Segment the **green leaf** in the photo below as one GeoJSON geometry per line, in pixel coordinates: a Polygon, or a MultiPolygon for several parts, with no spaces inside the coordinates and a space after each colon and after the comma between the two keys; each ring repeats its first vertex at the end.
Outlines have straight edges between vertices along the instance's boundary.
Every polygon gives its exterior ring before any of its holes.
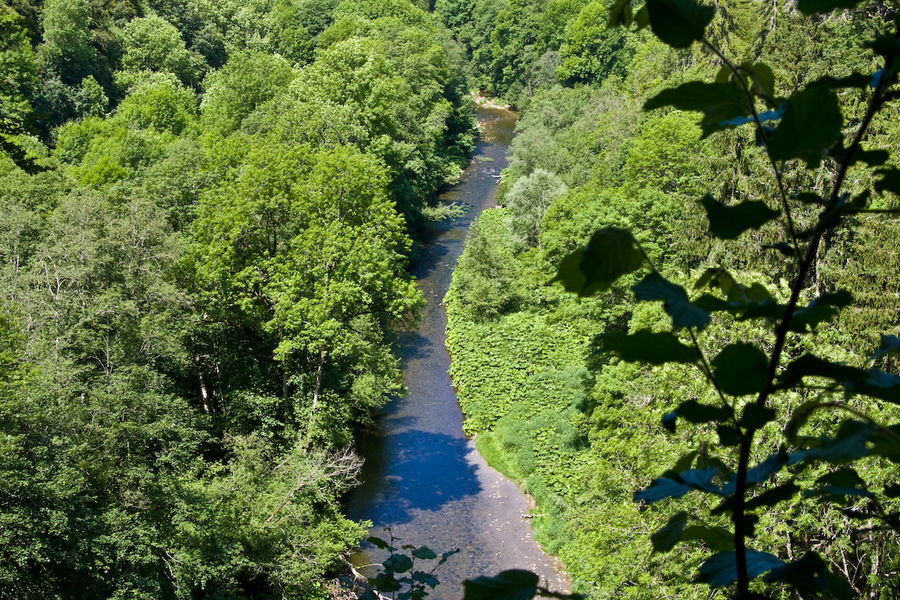
{"type": "MultiPolygon", "coordinates": [[[[722,587],[727,586],[736,581],[737,577],[736,555],[734,551],[718,552],[708,559],[700,566],[695,581],[708,584],[713,587],[722,587]]],[[[779,558],[769,553],[746,549],[746,564],[749,578],[752,579],[766,572],[783,564],[779,558]]]]}
{"type": "Polygon", "coordinates": [[[377,537],[372,536],[368,537],[366,541],[380,549],[389,549],[390,545],[386,541],[382,539],[377,537]]]}
{"type": "Polygon", "coordinates": [[[656,333],[649,330],[641,330],[629,336],[616,331],[609,332],[603,339],[604,350],[616,353],[623,360],[627,362],[646,362],[652,364],[663,364],[668,362],[691,363],[698,361],[700,356],[697,350],[680,342],[674,334],[666,332],[656,333]]]}
{"type": "Polygon", "coordinates": [[[667,552],[673,548],[678,542],[687,522],[687,512],[681,511],[671,517],[666,525],[651,535],[651,541],[653,546],[654,552],[667,552]]]}
{"type": "Polygon", "coordinates": [[[841,129],[843,121],[836,94],[833,90],[819,86],[809,86],[797,92],[790,98],[782,120],[768,140],[768,150],[773,160],[786,160],[797,158],[805,160],[810,168],[816,167],[821,161],[824,151],[832,146],[841,139],[841,129]]]}
{"type": "Polygon", "coordinates": [[[874,494],[868,491],[866,484],[854,469],[849,467],[845,467],[833,472],[819,477],[816,482],[819,487],[803,492],[807,496],[823,496],[833,499],[846,496],[863,497],[874,497],[874,494]]]}
{"type": "Polygon", "coordinates": [[[460,548],[458,548],[442,553],[441,557],[438,563],[438,566],[442,565],[451,557],[456,554],[460,552],[460,548]]]}
{"type": "Polygon", "coordinates": [[[707,467],[698,469],[690,469],[683,471],[679,474],[677,479],[682,482],[695,489],[701,490],[721,495],[723,490],[718,486],[712,483],[713,479],[720,474],[720,469],[713,467],[707,467]]]}
{"type": "Polygon", "coordinates": [[[568,255],[561,261],[558,272],[553,281],[560,281],[567,291],[576,293],[582,297],[609,289],[618,278],[639,268],[644,261],[644,257],[631,233],[625,229],[610,227],[596,231],[586,246],[568,255]]]}
{"type": "Polygon", "coordinates": [[[704,310],[693,305],[689,300],[686,292],[682,287],[667,280],[660,275],[654,272],[645,277],[642,281],[631,288],[638,300],[647,301],[660,300],[664,302],[664,308],[671,317],[675,327],[694,327],[701,330],[709,324],[710,320],[709,313],[704,310]]]}
{"type": "Polygon", "coordinates": [[[838,291],[824,294],[810,302],[806,307],[797,310],[791,319],[790,330],[794,332],[801,333],[814,329],[819,323],[829,320],[835,316],[841,308],[848,306],[852,301],[852,295],[846,291],[838,291]]]}
{"type": "Polygon", "coordinates": [[[650,26],[649,13],[646,4],[643,4],[634,15],[634,21],[637,30],[640,30],[650,26]]]}
{"type": "Polygon", "coordinates": [[[772,97],[775,95],[775,77],[774,72],[770,66],[762,62],[758,62],[748,68],[752,75],[755,91],[758,95],[772,97]]]}
{"type": "Polygon", "coordinates": [[[723,425],[719,425],[716,429],[721,444],[726,447],[734,447],[739,446],[743,439],[740,431],[733,426],[723,425]]]}
{"type": "Polygon", "coordinates": [[[694,42],[702,39],[706,28],[713,18],[715,10],[710,6],[703,6],[691,0],[649,0],[645,3],[648,9],[650,24],[655,35],[663,42],[675,48],[686,48],[694,42]]]}
{"type": "Polygon", "coordinates": [[[733,206],[726,206],[717,201],[711,195],[707,195],[701,200],[706,211],[710,226],[710,230],[713,235],[721,239],[735,239],[742,233],[749,229],[756,229],[780,216],[780,211],[770,209],[762,201],[745,201],[733,206]]]}
{"type": "Polygon", "coordinates": [[[766,387],[767,379],[768,359],[763,352],[751,344],[745,343],[733,343],[725,347],[711,363],[716,381],[723,392],[730,395],[739,396],[758,393],[766,387]]]}
{"type": "Polygon", "coordinates": [[[678,498],[691,491],[691,487],[683,483],[667,477],[661,477],[652,481],[650,486],[634,493],[633,497],[634,501],[645,501],[649,503],[653,503],[668,498],[678,498]]]}
{"type": "Polygon", "coordinates": [[[378,591],[387,592],[394,592],[398,591],[402,588],[402,584],[395,579],[392,571],[380,573],[369,580],[370,584],[374,586],[378,591]]]}
{"type": "Polygon", "coordinates": [[[667,88],[645,102],[644,109],[649,110],[669,106],[687,111],[694,111],[703,113],[701,124],[705,137],[715,131],[749,122],[747,115],[751,114],[746,94],[731,83],[694,81],[682,84],[674,88],[667,88]]]}
{"type": "Polygon", "coordinates": [[[851,88],[866,89],[872,84],[874,75],[867,75],[863,73],[852,73],[850,75],[836,78],[832,76],[824,76],[814,81],[811,85],[825,87],[829,89],[840,89],[851,88]]]}
{"type": "Polygon", "coordinates": [[[873,361],[884,356],[890,356],[900,354],[900,337],[893,335],[888,335],[882,334],[879,348],[875,350],[869,360],[873,361]]]}
{"type": "Polygon", "coordinates": [[[810,354],[805,354],[789,363],[779,378],[779,387],[792,387],[808,376],[828,378],[835,380],[862,380],[865,376],[865,371],[857,368],[821,359],[810,354]]]}
{"type": "Polygon", "coordinates": [[[900,170],[893,168],[888,169],[880,169],[875,173],[880,176],[879,180],[875,182],[875,186],[876,191],[883,195],[886,191],[900,197],[900,170]]]}
{"type": "Polygon", "coordinates": [[[752,498],[747,501],[745,507],[748,512],[762,507],[772,507],[783,501],[787,500],[794,496],[800,489],[793,481],[777,486],[758,495],[752,498]]]}
{"type": "Polygon", "coordinates": [[[412,574],[412,579],[417,582],[427,585],[432,588],[436,587],[440,581],[437,578],[429,573],[420,571],[417,571],[412,574]]]}
{"type": "MultiPolygon", "coordinates": [[[[748,485],[755,485],[764,482],[783,468],[800,462],[807,454],[803,452],[788,454],[784,452],[780,452],[771,454],[761,463],[747,470],[746,481],[748,485]]],[[[723,489],[723,492],[727,494],[733,494],[736,488],[736,475],[733,475],[723,489]]]]}
{"type": "Polygon", "coordinates": [[[426,546],[422,546],[415,549],[411,552],[412,556],[419,559],[425,559],[425,560],[438,558],[435,552],[426,546]]]}
{"type": "Polygon", "coordinates": [[[387,571],[395,573],[402,573],[408,571],[413,565],[411,558],[403,554],[392,554],[387,560],[382,563],[387,571]]]}
{"type": "Polygon", "coordinates": [[[742,428],[749,429],[758,429],[767,423],[775,419],[776,413],[774,409],[768,407],[760,406],[754,402],[754,403],[747,404],[740,419],[739,423],[742,428]]]}
{"type": "Polygon", "coordinates": [[[797,7],[800,12],[809,15],[827,13],[837,9],[851,9],[857,6],[862,0],[798,0],[797,7]]]}
{"type": "MultiPolygon", "coordinates": [[[[888,57],[900,55],[900,42],[894,34],[886,33],[879,36],[875,39],[864,43],[864,47],[870,48],[876,53],[884,57],[888,57]]],[[[872,85],[875,86],[879,78],[884,75],[884,70],[880,69],[872,78],[872,85]]],[[[896,78],[896,69],[894,75],[896,78]]]]}
{"type": "Polygon", "coordinates": [[[851,165],[860,162],[867,164],[869,166],[880,166],[886,163],[890,157],[890,153],[885,150],[878,150],[866,151],[858,148],[851,158],[851,165]]]}
{"type": "Polygon", "coordinates": [[[857,421],[843,421],[835,437],[821,437],[818,445],[810,449],[807,453],[807,458],[824,460],[833,464],[852,462],[869,454],[868,442],[872,439],[875,429],[869,424],[857,421]]]}
{"type": "Polygon", "coordinates": [[[804,377],[809,376],[828,378],[839,382],[847,394],[852,395],[856,394],[865,395],[896,404],[900,404],[900,376],[872,368],[864,370],[828,361],[806,354],[789,364],[780,378],[779,387],[783,388],[793,386],[804,377]]]}
{"type": "Polygon", "coordinates": [[[464,600],[529,600],[537,595],[539,578],[535,573],[524,570],[515,569],[504,571],[493,577],[482,576],[471,580],[466,580],[463,585],[464,589],[464,600]]]}
{"type": "Polygon", "coordinates": [[[702,423],[729,420],[732,415],[730,408],[713,406],[702,404],[694,400],[689,400],[681,404],[674,412],[680,417],[691,423],[702,423]]]}
{"type": "Polygon", "coordinates": [[[848,394],[861,394],[896,404],[900,404],[900,376],[891,373],[887,373],[878,369],[870,368],[864,372],[865,376],[859,380],[850,380],[842,381],[841,384],[848,394]]]}
{"type": "Polygon", "coordinates": [[[851,590],[845,581],[831,574],[822,560],[815,552],[809,552],[801,558],[774,568],[765,575],[764,581],[768,583],[777,582],[789,583],[802,597],[810,597],[822,594],[841,600],[849,600],[852,596],[851,590]]]}
{"type": "Polygon", "coordinates": [[[748,287],[738,283],[725,269],[709,268],[700,276],[694,286],[696,290],[704,287],[717,288],[725,292],[731,310],[742,311],[765,303],[774,301],[771,295],[762,285],[755,283],[748,287]]]}
{"type": "Polygon", "coordinates": [[[610,6],[608,14],[608,28],[614,28],[622,26],[628,28],[632,24],[633,16],[632,0],[616,0],[612,6],[610,6]]]}
{"type": "Polygon", "coordinates": [[[734,549],[734,542],[733,533],[728,530],[721,527],[713,527],[701,525],[692,525],[684,530],[681,536],[681,541],[687,541],[696,540],[703,541],[711,549],[715,551],[725,551],[734,549]]]}

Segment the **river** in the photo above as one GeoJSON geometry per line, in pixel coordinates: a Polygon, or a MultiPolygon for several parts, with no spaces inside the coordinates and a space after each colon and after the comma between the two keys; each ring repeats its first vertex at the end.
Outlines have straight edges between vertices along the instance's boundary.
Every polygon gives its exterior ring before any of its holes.
{"type": "MultiPolygon", "coordinates": [[[[435,572],[441,583],[428,597],[437,600],[461,599],[463,580],[481,575],[492,575],[504,569],[523,568],[539,573],[543,584],[555,590],[569,589],[558,561],[546,555],[535,542],[528,522],[529,503],[517,486],[488,465],[461,431],[462,417],[448,374],[449,358],[445,348],[446,315],[441,302],[449,286],[452,271],[462,251],[468,229],[484,208],[492,207],[500,173],[507,163],[506,154],[512,138],[516,114],[502,109],[479,106],[477,115],[481,136],[474,157],[458,183],[442,195],[443,202],[462,202],[470,206],[464,217],[434,226],[411,270],[427,300],[418,330],[401,335],[398,342],[407,394],[391,402],[378,417],[376,427],[360,436],[360,453],[365,459],[360,485],[348,498],[347,511],[350,518],[373,522],[372,536],[386,537],[383,528],[388,527],[403,544],[427,545],[439,554],[457,548],[461,549],[435,572]]],[[[387,553],[366,546],[352,561],[358,566],[382,562],[387,553]]]]}

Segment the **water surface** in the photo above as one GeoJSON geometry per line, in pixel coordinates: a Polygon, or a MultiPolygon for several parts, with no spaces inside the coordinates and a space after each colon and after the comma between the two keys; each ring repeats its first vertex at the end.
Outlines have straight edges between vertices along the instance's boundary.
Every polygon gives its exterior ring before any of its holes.
{"type": "MultiPolygon", "coordinates": [[[[537,572],[551,589],[568,589],[557,561],[544,554],[535,542],[528,523],[528,502],[516,485],[488,466],[461,431],[462,417],[448,374],[449,358],[445,350],[446,315],[441,304],[470,225],[484,209],[492,206],[500,172],[506,165],[506,154],[515,126],[515,113],[497,108],[478,108],[481,141],[459,184],[441,195],[444,202],[465,202],[470,208],[463,218],[435,226],[412,270],[427,301],[418,330],[400,335],[399,346],[407,395],[390,403],[381,413],[374,430],[366,432],[360,440],[360,452],[365,459],[360,486],[348,497],[348,515],[353,519],[373,522],[372,534],[383,538],[385,526],[405,543],[429,546],[439,554],[457,547],[461,550],[436,572],[441,583],[428,597],[438,600],[462,598],[462,580],[511,568],[524,568],[537,572]]],[[[357,566],[381,562],[387,555],[369,546],[353,559],[357,566]]]]}

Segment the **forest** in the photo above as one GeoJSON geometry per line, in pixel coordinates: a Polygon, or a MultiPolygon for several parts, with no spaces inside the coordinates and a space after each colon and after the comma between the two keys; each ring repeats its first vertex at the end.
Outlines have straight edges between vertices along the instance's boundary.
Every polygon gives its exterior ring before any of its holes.
{"type": "MultiPolygon", "coordinates": [[[[536,499],[532,523],[544,548],[562,559],[577,593],[590,598],[757,598],[897,598],[900,594],[900,510],[897,372],[900,296],[898,144],[896,3],[892,0],[754,0],[613,2],[586,0],[0,0],[0,558],[0,599],[335,598],[346,555],[367,536],[367,525],[346,518],[341,505],[359,470],[353,435],[403,388],[392,335],[415,321],[424,301],[407,269],[430,223],[453,215],[434,198],[466,165],[477,141],[471,93],[478,91],[521,113],[497,204],[474,224],[446,301],[452,374],[468,433],[488,460],[536,499]],[[766,466],[767,456],[784,457],[745,499],[718,502],[729,472],[746,484],[748,460],[766,466]],[[709,565],[728,553],[770,562],[721,581],[709,565]],[[626,265],[592,267],[580,257],[612,243],[626,265]],[[816,107],[814,123],[793,134],[777,133],[816,107]],[[782,351],[793,363],[773,380],[782,351]],[[732,100],[739,83],[751,100],[732,100]]],[[[468,589],[467,598],[526,598],[538,592],[525,576],[525,593],[508,581],[468,589]]]]}
{"type": "Polygon", "coordinates": [[[359,0],[135,1],[48,0],[0,3],[0,198],[0,288],[0,430],[0,598],[324,598],[347,550],[357,545],[367,529],[342,515],[340,497],[354,482],[359,460],[351,450],[352,432],[401,387],[398,369],[387,338],[391,325],[413,319],[423,299],[405,269],[417,229],[434,214],[428,200],[467,160],[474,134],[463,52],[431,14],[406,1],[359,0]]]}
{"type": "MultiPolygon", "coordinates": [[[[485,212],[471,231],[447,300],[452,371],[467,429],[489,461],[523,485],[538,503],[533,522],[542,544],[563,559],[577,591],[594,598],[897,598],[900,562],[896,361],[898,298],[896,154],[900,120],[887,87],[896,82],[895,2],[717,2],[714,11],[694,2],[649,0],[642,6],[625,2],[477,2],[470,23],[453,21],[463,3],[437,4],[446,23],[470,49],[476,81],[522,110],[496,209],[485,212]]],[[[482,583],[532,596],[537,582],[514,572],[482,583]]]]}

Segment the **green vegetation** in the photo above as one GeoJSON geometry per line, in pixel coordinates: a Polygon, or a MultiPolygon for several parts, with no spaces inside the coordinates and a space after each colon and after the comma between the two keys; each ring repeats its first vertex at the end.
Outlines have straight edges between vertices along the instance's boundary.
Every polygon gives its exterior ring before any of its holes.
{"type": "MultiPolygon", "coordinates": [[[[414,318],[423,301],[405,269],[421,226],[464,209],[428,205],[436,190],[459,173],[473,147],[472,86],[523,109],[496,207],[474,224],[447,301],[452,372],[469,432],[491,463],[522,483],[538,502],[533,521],[541,542],[564,560],[578,591],[597,598],[704,598],[733,583],[742,596],[895,598],[900,593],[897,472],[898,224],[896,61],[893,0],[780,2],[652,0],[643,6],[587,0],[0,0],[0,546],[0,598],[323,598],[366,527],[341,515],[340,498],[354,483],[360,462],[350,448],[354,430],[403,387],[388,338],[394,324],[414,318]]],[[[416,563],[450,556],[375,539],[391,556],[372,584],[401,598],[424,597],[437,581],[416,563]]],[[[468,584],[470,596],[541,592],[532,575],[514,572],[468,584]]]]}
{"type": "Polygon", "coordinates": [[[322,598],[366,528],[343,517],[339,500],[354,482],[360,462],[349,449],[354,429],[401,388],[398,366],[386,339],[393,322],[414,317],[423,300],[404,268],[432,192],[463,166],[473,143],[472,113],[459,50],[433,16],[413,4],[324,0],[192,1],[20,0],[0,5],[0,457],[0,598],[322,598]]]}
{"type": "MultiPolygon", "coordinates": [[[[522,50],[502,71],[482,70],[482,85],[525,108],[501,189],[501,208],[486,212],[473,229],[447,299],[452,372],[469,431],[493,464],[518,479],[537,499],[534,521],[540,540],[563,559],[578,591],[599,598],[703,598],[735,591],[744,597],[896,597],[900,554],[897,489],[896,313],[897,236],[896,103],[890,103],[896,82],[892,3],[785,5],[719,1],[716,9],[659,0],[638,9],[623,1],[602,11],[588,2],[568,20],[555,74],[561,84],[528,87],[542,60],[522,50]],[[597,19],[630,24],[633,17],[639,31],[607,30],[597,19]],[[523,205],[543,214],[536,229],[523,221],[523,205]],[[853,139],[859,129],[867,131],[861,147],[853,139]]],[[[517,7],[520,32],[490,33],[527,41],[547,59],[555,47],[535,32],[558,3],[514,3],[499,7],[495,32],[505,27],[499,14],[517,7]]],[[[466,597],[530,597],[541,590],[527,572],[509,572],[470,583],[466,597]]]]}

